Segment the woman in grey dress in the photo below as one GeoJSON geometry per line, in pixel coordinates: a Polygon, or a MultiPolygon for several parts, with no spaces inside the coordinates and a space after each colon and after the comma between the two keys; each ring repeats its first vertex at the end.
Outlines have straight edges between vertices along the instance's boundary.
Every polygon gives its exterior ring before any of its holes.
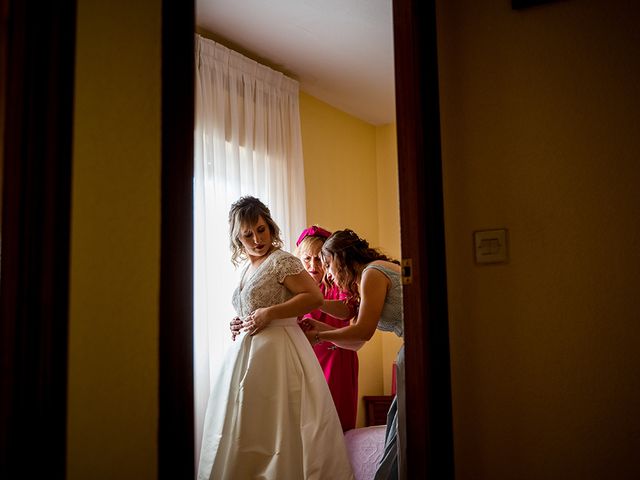
{"type": "MultiPolygon", "coordinates": [[[[328,341],[340,347],[356,350],[372,337],[376,329],[393,332],[400,337],[404,335],[403,320],[401,273],[400,265],[376,249],[370,247],[368,243],[351,230],[347,229],[334,232],[326,241],[322,248],[322,256],[326,269],[341,289],[347,292],[360,303],[358,314],[351,325],[341,328],[334,328],[316,321],[309,321],[313,327],[305,332],[312,345],[321,341],[328,341]]],[[[376,479],[386,479],[405,478],[406,456],[404,394],[404,345],[397,355],[397,395],[392,404],[388,415],[384,454],[376,474],[376,479]]]]}

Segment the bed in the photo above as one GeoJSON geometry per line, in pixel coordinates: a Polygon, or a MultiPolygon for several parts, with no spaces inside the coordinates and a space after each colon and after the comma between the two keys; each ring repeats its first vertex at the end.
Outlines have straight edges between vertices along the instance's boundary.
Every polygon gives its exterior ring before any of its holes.
{"type": "Polygon", "coordinates": [[[357,428],[350,430],[345,433],[345,441],[348,455],[352,465],[355,480],[369,480],[373,479],[378,463],[384,451],[385,429],[386,425],[377,425],[361,428],[357,428]]]}

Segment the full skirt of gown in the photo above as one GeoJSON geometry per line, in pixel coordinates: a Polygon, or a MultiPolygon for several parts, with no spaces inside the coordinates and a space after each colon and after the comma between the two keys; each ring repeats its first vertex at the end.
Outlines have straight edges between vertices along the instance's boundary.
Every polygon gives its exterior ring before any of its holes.
{"type": "Polygon", "coordinates": [[[310,344],[294,318],[273,321],[267,328],[253,336],[241,334],[229,350],[214,382],[206,412],[198,475],[199,480],[275,479],[280,480],[352,479],[353,475],[345,446],[342,429],[325,378],[310,344]]]}

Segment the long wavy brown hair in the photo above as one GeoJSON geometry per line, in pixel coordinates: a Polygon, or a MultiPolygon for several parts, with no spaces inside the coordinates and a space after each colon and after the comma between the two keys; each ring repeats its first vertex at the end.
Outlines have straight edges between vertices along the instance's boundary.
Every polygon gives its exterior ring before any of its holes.
{"type": "Polygon", "coordinates": [[[268,226],[271,234],[272,246],[279,249],[283,243],[280,237],[280,229],[272,218],[269,208],[257,198],[250,196],[243,196],[233,203],[229,212],[229,218],[230,247],[232,252],[231,261],[236,267],[247,257],[243,246],[239,238],[240,230],[243,225],[254,225],[261,215],[268,226]]]}
{"type": "Polygon", "coordinates": [[[334,232],[324,243],[321,252],[323,260],[328,258],[335,266],[336,276],[335,281],[341,289],[349,293],[350,297],[359,301],[358,278],[358,267],[362,266],[377,260],[383,260],[398,264],[398,261],[387,256],[378,249],[370,247],[368,241],[358,236],[353,230],[346,229],[334,232]]]}

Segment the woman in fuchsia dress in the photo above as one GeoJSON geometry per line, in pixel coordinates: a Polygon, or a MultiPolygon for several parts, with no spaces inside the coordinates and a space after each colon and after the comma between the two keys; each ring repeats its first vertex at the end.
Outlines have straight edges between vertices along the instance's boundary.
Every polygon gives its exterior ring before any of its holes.
{"type": "MultiPolygon", "coordinates": [[[[348,300],[347,295],[343,292],[327,278],[320,257],[320,252],[325,240],[330,236],[330,232],[318,226],[312,226],[302,232],[296,243],[297,247],[296,254],[301,260],[305,269],[319,285],[325,299],[323,306],[307,314],[302,318],[301,325],[304,330],[305,326],[304,318],[310,318],[323,322],[335,328],[341,328],[349,325],[349,321],[357,314],[357,304],[348,300]]],[[[355,428],[357,409],[358,377],[358,359],[356,351],[340,348],[328,341],[315,343],[313,348],[326,378],[344,432],[355,428]]]]}

